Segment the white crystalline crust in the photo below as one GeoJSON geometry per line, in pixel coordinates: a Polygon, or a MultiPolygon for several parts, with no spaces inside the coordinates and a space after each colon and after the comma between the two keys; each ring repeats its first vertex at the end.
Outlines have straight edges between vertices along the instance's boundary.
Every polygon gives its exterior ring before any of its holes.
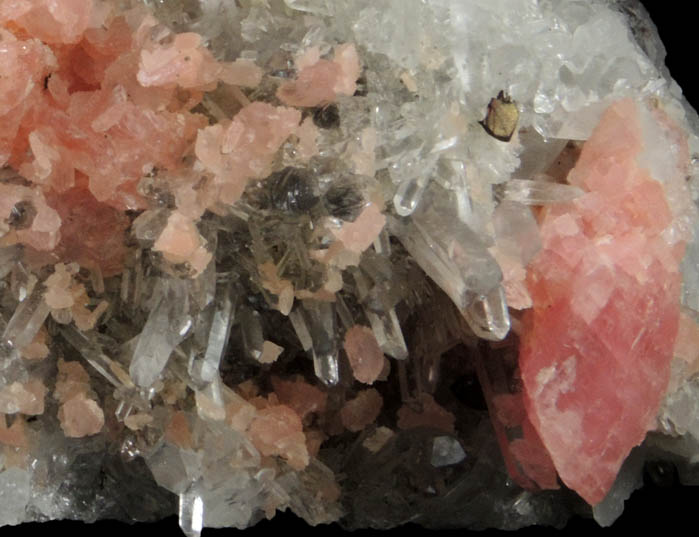
{"type": "MultiPolygon", "coordinates": [[[[293,351],[305,357],[322,390],[342,390],[352,383],[339,336],[360,320],[369,327],[397,377],[404,401],[410,388],[405,378],[415,334],[405,332],[403,309],[419,292],[392,264],[391,255],[403,255],[447,295],[458,311],[456,325],[482,339],[500,341],[519,326],[512,312],[532,305],[524,281],[525,268],[542,243],[529,207],[571,201],[583,193],[552,175],[564,148],[588,138],[606,106],[620,97],[657,101],[672,119],[689,131],[690,155],[699,152],[699,137],[688,127],[680,91],[664,72],[661,43],[652,33],[638,43],[622,8],[640,9],[634,0],[194,0],[105,2],[145,6],[173,30],[199,32],[217,59],[241,58],[257,62],[276,83],[296,75],[299,58],[330,54],[337,44],[354,43],[363,69],[355,96],[338,94],[339,128],[307,133],[310,153],[317,142],[316,158],[337,165],[319,166],[317,191],[330,200],[330,189],[350,174],[363,189],[352,218],[331,214],[321,223],[258,222],[250,197],[220,211],[210,228],[184,217],[207,263],[183,279],[175,263],[163,261],[159,242],[171,214],[166,202],[144,212],[132,222],[131,237],[140,248],[116,283],[103,281],[116,306],[101,320],[108,329],[83,331],[63,322],[44,300],[45,287],[18,262],[18,246],[0,247],[0,307],[0,525],[42,519],[116,517],[142,520],[177,512],[184,534],[195,537],[206,527],[246,527],[287,507],[313,525],[335,521],[346,515],[334,471],[310,445],[314,410],[303,411],[273,392],[266,400],[240,376],[250,368],[271,368],[293,351]],[[55,372],[47,362],[36,366],[21,356],[27,346],[39,342],[45,322],[60,346],[50,353],[70,353],[88,368],[108,424],[101,434],[70,440],[61,431],[54,400],[35,423],[24,422],[16,394],[52,392],[55,372]],[[96,486],[75,476],[88,475],[95,455],[119,451],[114,460],[145,461],[137,482],[156,505],[150,513],[108,497],[102,504],[82,509],[76,490],[96,486]],[[346,248],[334,257],[328,255],[346,223],[377,203],[388,217],[382,231],[372,234],[369,248],[346,248]],[[490,102],[501,91],[517,104],[518,124],[509,142],[494,138],[480,125],[490,102]],[[278,241],[296,252],[275,260],[266,238],[285,226],[297,228],[278,241]],[[294,346],[277,345],[287,333],[275,333],[257,310],[283,317],[294,346]],[[298,291],[293,277],[312,279],[314,263],[324,255],[325,279],[298,291]],[[235,250],[241,243],[217,241],[224,231],[232,236],[245,229],[247,253],[235,250]],[[263,266],[271,269],[257,280],[249,274],[263,266]],[[225,363],[232,354],[240,368],[225,363]],[[33,393],[38,378],[49,379],[33,393]],[[339,292],[351,288],[351,302],[339,292]],[[235,222],[223,231],[218,222],[235,222]]],[[[684,440],[657,444],[689,460],[699,452],[699,386],[696,378],[684,380],[682,372],[659,417],[659,431],[684,440]]],[[[687,205],[679,235],[692,237],[683,266],[683,305],[691,318],[699,317],[699,237],[695,207],[675,191],[671,206],[687,205]]],[[[516,527],[550,520],[525,496],[493,500],[505,515],[467,524],[516,527]]],[[[638,483],[640,462],[628,460],[609,496],[593,512],[600,524],[611,524],[638,483]]],[[[472,464],[470,445],[442,433],[426,449],[433,468],[472,464]]],[[[421,355],[416,391],[439,381],[427,358],[455,344],[448,327],[434,337],[443,347],[421,355]]],[[[356,444],[378,453],[401,435],[382,425],[365,429],[356,444]]],[[[201,105],[211,120],[229,117],[227,102],[214,92],[204,97],[201,105]]],[[[475,465],[475,475],[491,475],[500,457],[492,444],[475,465]]],[[[303,161],[288,143],[274,159],[275,172],[303,161]]],[[[649,169],[662,169],[667,157],[647,152],[649,169]]],[[[227,101],[249,99],[236,85],[227,101]]],[[[699,170],[693,169],[689,184],[699,193],[699,170]]],[[[258,94],[275,102],[263,80],[258,94]]],[[[353,212],[347,191],[341,209],[353,212]]],[[[331,404],[344,405],[345,393],[331,404]]]]}

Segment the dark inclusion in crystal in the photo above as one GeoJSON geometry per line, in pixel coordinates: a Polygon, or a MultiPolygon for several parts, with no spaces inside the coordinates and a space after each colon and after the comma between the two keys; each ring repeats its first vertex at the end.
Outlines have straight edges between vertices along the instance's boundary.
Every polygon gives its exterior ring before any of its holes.
{"type": "Polygon", "coordinates": [[[306,170],[292,167],[288,167],[270,176],[268,182],[270,186],[270,199],[273,206],[277,209],[296,213],[300,213],[308,211],[317,203],[318,199],[314,192],[313,183],[310,173],[306,170]]]}
{"type": "Polygon", "coordinates": [[[321,108],[317,108],[313,113],[313,123],[320,128],[327,129],[332,129],[339,128],[340,124],[340,115],[338,107],[334,103],[321,108]]]}
{"type": "Polygon", "coordinates": [[[364,201],[362,194],[351,181],[346,179],[334,182],[324,195],[324,203],[330,215],[346,221],[354,221],[361,211],[364,201]]]}
{"type": "Polygon", "coordinates": [[[365,75],[363,75],[358,78],[356,82],[357,84],[357,88],[353,96],[358,96],[362,97],[368,95],[367,79],[365,75]]]}
{"type": "Polygon", "coordinates": [[[7,222],[10,228],[17,230],[27,229],[30,228],[37,213],[37,212],[32,203],[28,201],[20,201],[13,206],[9,218],[7,222]]]}

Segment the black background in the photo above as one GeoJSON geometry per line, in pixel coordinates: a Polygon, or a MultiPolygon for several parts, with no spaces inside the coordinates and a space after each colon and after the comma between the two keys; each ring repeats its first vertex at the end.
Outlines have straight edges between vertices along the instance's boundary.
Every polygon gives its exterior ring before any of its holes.
{"type": "MultiPolygon", "coordinates": [[[[525,528],[517,533],[530,536],[566,534],[581,531],[591,535],[624,535],[631,531],[659,531],[671,535],[676,532],[685,531],[695,525],[694,517],[699,508],[699,487],[683,487],[676,485],[669,488],[658,488],[647,483],[644,488],[634,493],[627,503],[624,513],[611,528],[601,528],[592,520],[573,519],[562,532],[548,528],[525,528]]],[[[699,66],[697,59],[697,21],[690,6],[695,2],[682,2],[678,0],[647,0],[643,2],[657,26],[668,53],[666,62],[673,77],[683,89],[686,96],[695,108],[699,108],[699,84],[696,79],[699,66]]],[[[75,536],[125,533],[130,537],[161,535],[176,536],[180,534],[175,516],[158,523],[131,525],[107,521],[89,525],[83,523],[62,521],[1,528],[2,537],[66,534],[75,536]]],[[[245,532],[246,537],[276,533],[280,536],[291,534],[304,534],[308,537],[317,537],[341,533],[335,525],[310,528],[291,515],[281,514],[270,522],[263,522],[245,532]]],[[[370,530],[356,531],[354,535],[380,535],[388,537],[403,535],[407,532],[425,535],[433,532],[416,527],[407,527],[385,532],[370,530]]],[[[205,534],[210,537],[232,536],[237,530],[218,530],[206,529],[205,534]]],[[[437,533],[463,536],[468,534],[483,535],[482,533],[454,530],[437,533]]],[[[489,535],[510,535],[506,532],[490,530],[483,533],[489,535]]]]}

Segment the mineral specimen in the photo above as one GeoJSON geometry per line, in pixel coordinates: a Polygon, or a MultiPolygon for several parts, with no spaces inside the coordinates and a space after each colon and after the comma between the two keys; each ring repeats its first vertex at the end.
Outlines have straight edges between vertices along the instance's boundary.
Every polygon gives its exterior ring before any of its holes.
{"type": "Polygon", "coordinates": [[[288,509],[312,525],[337,522],[344,528],[392,528],[411,521],[429,528],[518,528],[537,523],[562,527],[573,514],[593,517],[601,525],[612,524],[645,473],[658,482],[676,474],[683,484],[698,484],[699,428],[699,119],[663,66],[664,49],[646,12],[636,0],[238,0],[4,0],[0,2],[0,509],[0,525],[54,519],[152,521],[177,513],[184,534],[197,537],[205,526],[245,528],[288,509]]]}

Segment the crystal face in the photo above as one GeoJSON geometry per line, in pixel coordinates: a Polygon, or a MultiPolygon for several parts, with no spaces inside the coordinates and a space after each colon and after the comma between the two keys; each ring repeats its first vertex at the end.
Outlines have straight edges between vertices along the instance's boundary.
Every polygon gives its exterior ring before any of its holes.
{"type": "Polygon", "coordinates": [[[207,527],[246,528],[287,509],[313,525],[337,522],[344,528],[392,528],[412,521],[428,528],[517,528],[537,524],[561,526],[580,513],[610,526],[646,473],[658,481],[675,472],[684,484],[697,484],[696,459],[699,449],[699,253],[697,117],[663,67],[663,47],[643,6],[632,0],[431,0],[268,0],[20,0],[0,3],[0,512],[0,525],[54,519],[150,521],[177,514],[183,533],[196,537],[207,527]]]}

